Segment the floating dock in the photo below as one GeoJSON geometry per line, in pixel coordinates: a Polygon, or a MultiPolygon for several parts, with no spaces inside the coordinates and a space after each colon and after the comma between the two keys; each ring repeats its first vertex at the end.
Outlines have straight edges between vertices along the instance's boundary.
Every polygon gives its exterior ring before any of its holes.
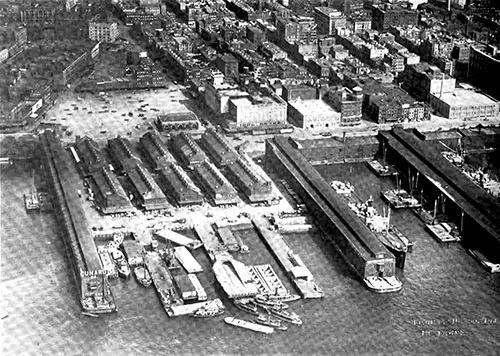
{"type": "Polygon", "coordinates": [[[171,307],[175,305],[179,305],[183,304],[182,300],[178,294],[174,285],[171,274],[158,254],[154,253],[147,253],[144,257],[145,264],[153,280],[154,285],[160,298],[160,300],[166,312],[170,317],[174,315],[171,307]]]}
{"type": "Polygon", "coordinates": [[[191,239],[176,232],[172,231],[168,229],[164,229],[159,231],[154,231],[156,232],[152,233],[165,242],[168,240],[173,242],[181,246],[184,246],[193,250],[201,247],[202,243],[197,240],[191,239]]]}
{"type": "Polygon", "coordinates": [[[285,287],[269,263],[264,265],[249,266],[248,270],[254,281],[259,291],[259,294],[270,295],[285,296],[289,294],[285,287]]]}
{"type": "Polygon", "coordinates": [[[206,301],[208,297],[206,292],[196,275],[192,274],[188,274],[188,277],[193,285],[196,291],[197,295],[197,299],[200,301],[206,301]]]}
{"type": "Polygon", "coordinates": [[[174,254],[179,262],[184,268],[188,273],[196,273],[203,272],[203,268],[193,256],[186,247],[182,246],[174,247],[174,254]]]}
{"type": "Polygon", "coordinates": [[[271,250],[276,258],[284,269],[289,275],[300,295],[304,298],[320,298],[324,297],[324,294],[315,281],[311,273],[301,260],[299,256],[293,253],[293,252],[282,238],[273,228],[269,221],[263,217],[255,217],[252,221],[260,236],[265,242],[271,250]]]}

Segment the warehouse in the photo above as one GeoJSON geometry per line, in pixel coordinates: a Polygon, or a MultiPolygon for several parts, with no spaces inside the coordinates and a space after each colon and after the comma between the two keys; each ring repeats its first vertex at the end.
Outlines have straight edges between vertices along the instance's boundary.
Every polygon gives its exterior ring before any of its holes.
{"type": "Polygon", "coordinates": [[[183,169],[177,164],[174,163],[162,168],[159,172],[162,185],[164,188],[164,192],[175,201],[178,206],[202,204],[203,202],[203,195],[199,188],[195,185],[183,169]]]}

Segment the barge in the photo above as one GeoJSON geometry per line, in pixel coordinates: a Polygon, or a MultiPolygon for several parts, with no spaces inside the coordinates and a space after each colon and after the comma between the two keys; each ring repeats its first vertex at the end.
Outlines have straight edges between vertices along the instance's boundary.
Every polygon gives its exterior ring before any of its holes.
{"type": "Polygon", "coordinates": [[[250,322],[232,317],[228,317],[224,318],[225,323],[238,327],[246,329],[253,331],[262,333],[266,334],[270,334],[274,332],[274,328],[268,326],[262,325],[256,323],[250,322]]]}
{"type": "Polygon", "coordinates": [[[396,209],[411,208],[417,208],[421,206],[420,202],[406,191],[407,190],[401,189],[390,189],[392,190],[381,191],[381,196],[390,206],[396,209]]]}
{"type": "Polygon", "coordinates": [[[154,285],[164,309],[169,317],[173,316],[174,314],[171,308],[172,306],[184,304],[177,292],[170,272],[159,255],[156,253],[149,253],[144,256],[145,264],[150,273],[154,285]]]}

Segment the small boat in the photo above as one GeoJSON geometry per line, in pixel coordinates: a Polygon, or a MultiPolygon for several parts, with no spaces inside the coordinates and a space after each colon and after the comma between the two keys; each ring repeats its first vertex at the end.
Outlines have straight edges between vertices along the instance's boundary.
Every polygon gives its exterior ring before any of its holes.
{"type": "Polygon", "coordinates": [[[268,295],[268,297],[270,300],[274,300],[284,302],[284,303],[289,302],[295,301],[301,299],[301,298],[299,295],[295,294],[287,294],[289,293],[282,295],[274,294],[268,295]]]}
{"type": "Polygon", "coordinates": [[[250,314],[255,315],[259,315],[259,313],[256,305],[254,304],[246,303],[239,301],[235,301],[234,304],[237,308],[250,314]]]}
{"type": "Polygon", "coordinates": [[[190,314],[191,317],[200,318],[215,317],[223,314],[224,313],[224,309],[218,308],[214,308],[206,307],[207,306],[197,309],[194,313],[190,314]]]}
{"type": "Polygon", "coordinates": [[[274,329],[270,327],[251,322],[239,319],[232,317],[227,317],[223,319],[225,323],[238,327],[266,334],[270,334],[274,332],[274,329]]]}
{"type": "Polygon", "coordinates": [[[468,249],[468,252],[486,269],[491,273],[499,273],[500,271],[500,264],[491,262],[491,260],[485,255],[478,250],[476,249],[468,249]]]}
{"type": "Polygon", "coordinates": [[[251,301],[256,305],[265,308],[270,307],[274,307],[282,309],[287,309],[288,305],[284,304],[282,300],[278,299],[273,299],[268,296],[258,295],[251,301]]]}
{"type": "Polygon", "coordinates": [[[128,278],[130,275],[131,271],[130,267],[124,258],[116,263],[117,265],[119,275],[123,278],[128,278]]]}
{"type": "Polygon", "coordinates": [[[259,314],[259,315],[255,320],[257,323],[271,327],[276,328],[276,329],[285,331],[288,330],[288,326],[282,325],[280,320],[274,319],[269,315],[267,315],[259,314]]]}
{"type": "Polygon", "coordinates": [[[295,325],[301,326],[303,322],[302,321],[298,315],[292,312],[284,310],[281,310],[277,308],[272,307],[267,310],[273,315],[280,319],[295,325]]]}
{"type": "Polygon", "coordinates": [[[93,317],[94,318],[98,318],[99,316],[100,315],[88,312],[82,312],[81,314],[85,316],[93,317]]]}
{"type": "Polygon", "coordinates": [[[150,287],[152,283],[152,279],[150,274],[148,270],[143,266],[138,266],[134,268],[134,274],[138,283],[144,287],[150,287]]]}
{"type": "Polygon", "coordinates": [[[335,180],[330,183],[331,188],[338,194],[345,195],[349,195],[354,192],[354,188],[350,183],[335,180]]]}
{"type": "Polygon", "coordinates": [[[117,248],[110,248],[110,254],[112,258],[115,262],[119,262],[125,259],[125,257],[123,253],[117,248]]]}

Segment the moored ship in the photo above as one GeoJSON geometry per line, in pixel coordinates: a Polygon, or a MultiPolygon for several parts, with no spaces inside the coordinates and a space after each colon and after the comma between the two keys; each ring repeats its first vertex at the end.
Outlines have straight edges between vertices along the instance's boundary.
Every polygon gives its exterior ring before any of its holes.
{"type": "Polygon", "coordinates": [[[260,315],[255,319],[255,322],[260,324],[275,328],[279,330],[285,331],[288,330],[288,326],[282,325],[281,321],[277,319],[273,319],[270,314],[266,315],[262,314],[258,314],[260,315]]]}
{"type": "Polygon", "coordinates": [[[134,268],[134,274],[138,283],[142,286],[146,288],[152,285],[152,279],[150,274],[147,269],[143,266],[137,266],[135,267],[134,268]]]}
{"type": "Polygon", "coordinates": [[[267,310],[271,313],[271,314],[280,319],[295,325],[301,326],[303,323],[299,316],[295,313],[290,311],[280,309],[278,308],[272,307],[267,310]]]}
{"type": "Polygon", "coordinates": [[[500,273],[500,263],[494,263],[484,254],[478,250],[476,249],[468,249],[468,252],[486,269],[491,273],[500,273]]]}
{"type": "Polygon", "coordinates": [[[274,332],[274,328],[267,326],[243,320],[232,317],[228,317],[224,318],[225,323],[238,327],[247,329],[253,331],[262,333],[266,334],[270,334],[274,332]]]}
{"type": "Polygon", "coordinates": [[[196,310],[194,313],[190,314],[191,317],[199,318],[203,318],[214,317],[222,315],[225,311],[223,307],[220,306],[216,303],[210,303],[196,310]]]}
{"type": "Polygon", "coordinates": [[[239,309],[253,315],[259,315],[258,308],[257,310],[257,305],[253,304],[249,303],[251,302],[247,302],[239,301],[235,300],[234,303],[235,306],[239,309]]]}
{"type": "Polygon", "coordinates": [[[364,281],[367,288],[374,292],[379,293],[383,293],[396,292],[402,289],[402,282],[394,276],[386,277],[371,276],[365,278],[364,281]]]}

